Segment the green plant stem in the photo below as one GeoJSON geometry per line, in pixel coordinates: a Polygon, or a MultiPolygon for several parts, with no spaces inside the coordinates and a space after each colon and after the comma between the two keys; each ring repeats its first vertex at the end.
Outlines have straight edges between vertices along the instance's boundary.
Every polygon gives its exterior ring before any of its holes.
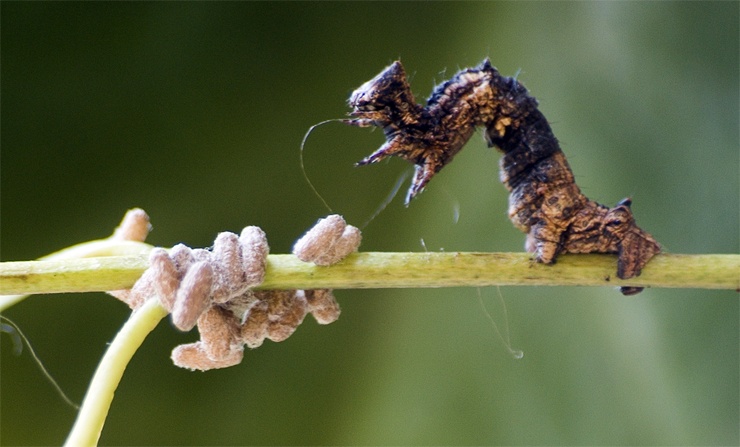
{"type": "MultiPolygon", "coordinates": [[[[561,255],[555,265],[535,264],[528,253],[389,253],[368,252],[353,254],[342,262],[330,267],[321,267],[302,262],[292,255],[269,255],[267,273],[261,289],[370,288],[475,287],[497,285],[635,286],[673,288],[740,289],[740,255],[688,255],[664,254],[656,256],[636,279],[621,280],[616,277],[616,256],[596,254],[578,255],[561,255]]],[[[148,265],[144,256],[114,256],[110,257],[48,261],[10,262],[0,263],[0,294],[24,294],[101,291],[130,288],[148,265]]],[[[4,308],[0,299],[0,311],[4,308]]]]}
{"type": "Polygon", "coordinates": [[[97,444],[116,389],[127,365],[134,354],[146,337],[168,313],[159,303],[157,299],[150,299],[140,308],[133,313],[116,336],[103,357],[94,375],[85,397],[74,425],[64,445],[71,447],[86,446],[93,446],[97,444]]]}
{"type": "MultiPolygon", "coordinates": [[[[340,263],[330,267],[321,267],[302,262],[292,255],[269,255],[265,280],[259,288],[268,289],[474,287],[497,285],[542,285],[621,286],[740,289],[740,255],[657,255],[647,266],[640,277],[624,281],[616,278],[616,256],[595,254],[559,256],[557,264],[549,266],[533,263],[527,253],[374,253],[355,253],[340,263]]],[[[25,294],[0,298],[0,312],[28,294],[45,293],[103,291],[130,288],[148,266],[145,254],[152,248],[144,243],[117,247],[118,242],[104,241],[84,244],[59,252],[40,261],[0,263],[0,294],[25,294]],[[83,259],[79,257],[110,255],[83,259]]],[[[110,346],[96,371],[66,445],[71,446],[96,445],[118,384],[128,363],[145,338],[167,314],[156,299],[149,299],[146,304],[132,314],[110,346]]]]}
{"type": "MultiPolygon", "coordinates": [[[[108,239],[94,240],[74,245],[43,257],[36,261],[53,262],[60,262],[56,265],[61,266],[60,277],[68,266],[68,262],[61,262],[70,259],[69,264],[75,264],[83,258],[100,257],[124,257],[134,255],[146,255],[153,247],[146,243],[106,238],[108,239]]],[[[33,287],[28,287],[18,291],[3,292],[4,286],[14,284],[14,279],[8,278],[4,275],[0,275],[0,312],[8,308],[27,297],[31,293],[48,293],[44,292],[24,291],[33,287]]],[[[89,265],[91,277],[99,281],[105,273],[99,270],[95,271],[95,263],[89,265]]],[[[22,268],[20,271],[13,270],[22,276],[29,271],[22,268]]],[[[135,276],[131,277],[134,281],[142,274],[138,268],[135,276]]],[[[5,266],[15,263],[0,263],[0,270],[4,270],[5,266]]],[[[59,286],[66,281],[60,280],[51,280],[59,286]]],[[[33,282],[33,274],[29,274],[28,281],[33,282]]],[[[125,259],[119,259],[118,264],[126,263],[125,259]]],[[[120,275],[116,275],[118,281],[122,280],[120,275]]],[[[27,267],[32,270],[34,263],[27,267]]],[[[23,282],[22,278],[14,278],[23,282]]],[[[38,264],[47,267],[51,265],[38,264]]]]}

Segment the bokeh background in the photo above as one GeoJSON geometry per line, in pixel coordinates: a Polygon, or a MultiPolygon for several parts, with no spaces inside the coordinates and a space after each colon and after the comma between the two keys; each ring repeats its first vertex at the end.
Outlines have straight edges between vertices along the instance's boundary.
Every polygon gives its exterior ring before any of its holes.
{"type": "MultiPolygon", "coordinates": [[[[2,91],[2,260],[30,260],[71,244],[108,235],[128,208],[140,206],[150,214],[155,229],[148,241],[157,245],[209,246],[217,232],[259,224],[268,234],[273,253],[287,253],[298,236],[327,212],[305,182],[299,164],[299,143],[311,124],[345,115],[347,94],[399,57],[404,62],[419,102],[441,81],[488,56],[504,74],[516,75],[540,101],[586,195],[607,205],[631,195],[638,222],[673,253],[739,253],[739,6],[737,2],[459,3],[116,3],[1,2],[2,91]]],[[[739,307],[735,291],[661,289],[626,298],[609,288],[500,287],[508,318],[495,288],[479,291],[500,329],[509,326],[512,346],[526,353],[520,361],[512,357],[485,316],[475,289],[352,290],[336,292],[344,313],[338,322],[322,328],[309,317],[290,339],[248,352],[239,367],[196,374],[172,366],[168,355],[175,345],[196,340],[198,333],[179,333],[164,321],[137,352],[117,392],[100,443],[106,445],[367,444],[738,445],[739,307]]],[[[506,219],[507,192],[498,180],[498,155],[478,135],[409,208],[402,207],[403,192],[364,229],[363,251],[522,251],[524,238],[506,219]]],[[[72,398],[80,402],[100,356],[129,313],[127,307],[102,293],[34,296],[6,312],[25,332],[48,369],[72,398]]],[[[381,145],[383,133],[331,124],[315,130],[305,150],[305,171],[332,207],[357,225],[366,221],[409,165],[399,160],[359,169],[351,165],[381,145]]],[[[10,336],[1,335],[0,441],[8,446],[62,443],[75,418],[27,354],[14,356],[10,336]]]]}

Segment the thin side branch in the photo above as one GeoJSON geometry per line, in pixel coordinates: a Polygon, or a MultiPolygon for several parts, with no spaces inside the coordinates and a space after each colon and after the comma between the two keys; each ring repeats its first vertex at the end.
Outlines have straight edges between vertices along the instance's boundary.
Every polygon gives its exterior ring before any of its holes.
{"type": "Polygon", "coordinates": [[[147,336],[168,313],[155,298],[147,301],[143,306],[134,312],[119,332],[107,350],[96,371],[88,390],[74,425],[66,441],[65,446],[93,446],[97,444],[101,432],[116,389],[131,358],[147,336]]]}
{"type": "MultiPolygon", "coordinates": [[[[647,266],[640,277],[624,280],[616,278],[616,256],[599,254],[561,255],[553,266],[534,263],[528,253],[392,253],[366,252],[353,254],[344,261],[331,267],[321,267],[302,262],[292,255],[269,255],[266,278],[260,289],[316,289],[462,287],[474,287],[500,285],[630,286],[676,288],[740,289],[740,255],[723,254],[715,255],[694,255],[662,254],[655,257],[647,266]]],[[[46,261],[10,262],[0,263],[0,295],[103,291],[130,288],[147,267],[147,259],[141,255],[46,261]]]]}

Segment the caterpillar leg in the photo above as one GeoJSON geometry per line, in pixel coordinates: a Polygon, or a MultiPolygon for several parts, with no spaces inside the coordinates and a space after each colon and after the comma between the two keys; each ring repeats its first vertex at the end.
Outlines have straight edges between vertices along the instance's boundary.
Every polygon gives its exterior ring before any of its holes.
{"type": "Polygon", "coordinates": [[[527,235],[526,246],[527,251],[535,254],[535,260],[540,263],[551,264],[555,262],[555,258],[562,250],[561,238],[562,230],[550,227],[543,223],[539,223],[531,227],[530,231],[527,235]]]}
{"type": "Polygon", "coordinates": [[[363,166],[369,164],[376,163],[386,158],[397,154],[404,149],[392,141],[385,143],[377,150],[370,155],[366,157],[360,161],[356,163],[356,166],[363,166]]]}
{"type": "Polygon", "coordinates": [[[620,278],[625,279],[631,278],[640,275],[642,269],[654,255],[660,253],[660,246],[650,235],[635,227],[635,230],[629,232],[621,242],[619,249],[618,271],[617,273],[620,278]]]}

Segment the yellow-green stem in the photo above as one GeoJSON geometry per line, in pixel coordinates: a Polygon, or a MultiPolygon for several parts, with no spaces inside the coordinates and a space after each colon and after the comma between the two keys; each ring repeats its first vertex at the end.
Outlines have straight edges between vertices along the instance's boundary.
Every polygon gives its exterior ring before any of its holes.
{"type": "MultiPolygon", "coordinates": [[[[533,263],[529,254],[523,253],[356,253],[332,267],[321,267],[302,262],[292,255],[270,255],[263,289],[473,287],[499,285],[535,285],[624,286],[724,289],[740,289],[740,255],[657,255],[647,266],[640,277],[624,281],[616,278],[616,256],[595,254],[559,256],[557,264],[549,266],[533,263]]],[[[0,295],[23,294],[12,296],[0,296],[0,312],[30,294],[46,293],[104,291],[130,288],[148,266],[146,254],[152,247],[142,243],[125,243],[103,240],[72,247],[38,261],[0,263],[0,295]]],[[[97,369],[74,426],[66,442],[68,446],[96,445],[116,388],[128,363],[147,335],[167,313],[155,299],[151,299],[131,316],[114,340],[97,369]]]]}
{"type": "MultiPolygon", "coordinates": [[[[31,262],[46,261],[51,262],[69,260],[80,260],[80,258],[105,257],[124,257],[134,255],[145,255],[154,247],[145,243],[132,241],[118,240],[108,238],[106,239],[88,241],[68,247],[43,257],[38,260],[31,262]]],[[[46,293],[48,292],[2,291],[5,286],[9,286],[15,282],[4,274],[0,274],[0,312],[23,300],[29,293],[46,293]]],[[[91,276],[100,280],[107,272],[93,271],[91,276]]],[[[5,266],[11,266],[16,263],[0,263],[0,270],[7,273],[5,266]]],[[[51,280],[58,286],[64,281],[51,280]]],[[[67,264],[63,261],[60,268],[64,270],[67,264]]],[[[137,279],[141,274],[140,270],[133,279],[137,279]]],[[[120,275],[116,275],[116,282],[121,280],[120,275]]],[[[22,275],[26,272],[22,269],[18,274],[22,275]]],[[[28,281],[34,281],[29,276],[28,281]]],[[[118,262],[125,263],[124,259],[118,262]]]]}
{"type": "Polygon", "coordinates": [[[74,425],[64,445],[71,447],[86,446],[93,446],[97,444],[116,389],[128,363],[145,338],[168,313],[159,303],[157,299],[150,299],[140,308],[133,313],[116,336],[103,357],[94,375],[85,397],[74,425]]]}
{"type": "MultiPolygon", "coordinates": [[[[662,254],[654,257],[639,277],[623,281],[616,277],[616,256],[595,254],[579,255],[561,255],[553,266],[533,263],[528,253],[389,253],[367,252],[353,254],[342,262],[330,267],[321,267],[302,262],[292,255],[269,255],[268,268],[262,289],[371,288],[473,287],[499,285],[633,286],[671,288],[737,289],[740,285],[740,255],[692,255],[662,254]]],[[[0,295],[100,291],[129,288],[147,267],[147,259],[140,255],[45,261],[11,262],[0,263],[0,295]]],[[[5,308],[1,296],[0,311],[5,308]]]]}

